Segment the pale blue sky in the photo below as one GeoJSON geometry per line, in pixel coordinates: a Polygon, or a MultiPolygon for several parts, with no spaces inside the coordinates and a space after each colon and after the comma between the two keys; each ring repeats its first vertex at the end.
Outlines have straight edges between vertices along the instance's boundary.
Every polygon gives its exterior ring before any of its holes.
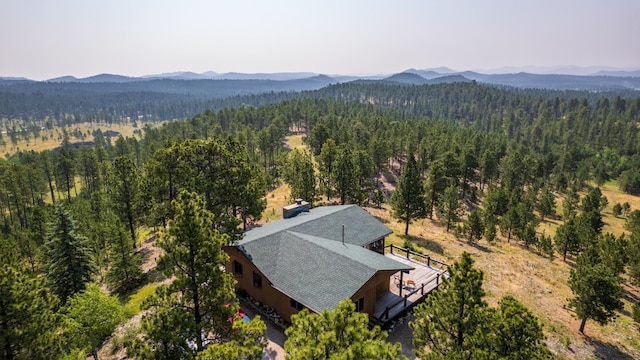
{"type": "Polygon", "coordinates": [[[113,73],[131,76],[177,71],[256,72],[283,72],[306,71],[329,74],[373,74],[398,72],[410,68],[418,69],[445,66],[458,70],[484,70],[510,66],[608,66],[622,68],[640,68],[640,0],[490,0],[304,1],[116,0],[0,0],[0,76],[22,76],[39,80],[65,75],[82,77],[103,73],[113,73]]]}

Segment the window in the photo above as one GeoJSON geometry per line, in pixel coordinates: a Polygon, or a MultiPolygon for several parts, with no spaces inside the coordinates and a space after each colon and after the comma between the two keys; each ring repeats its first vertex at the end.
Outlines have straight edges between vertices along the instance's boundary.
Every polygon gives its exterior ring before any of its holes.
{"type": "Polygon", "coordinates": [[[262,286],[262,279],[261,275],[255,272],[253,272],[253,283],[254,287],[261,288],[262,286]]]}
{"type": "Polygon", "coordinates": [[[291,307],[297,310],[297,311],[301,311],[304,307],[304,306],[295,300],[294,299],[290,299],[290,303],[291,307]]]}
{"type": "Polygon", "coordinates": [[[364,309],[364,298],[362,297],[355,301],[356,309],[357,312],[362,312],[364,309]]]}
{"type": "Polygon", "coordinates": [[[234,275],[236,275],[240,277],[242,277],[243,273],[243,265],[240,263],[234,260],[233,263],[233,271],[234,275]]]}

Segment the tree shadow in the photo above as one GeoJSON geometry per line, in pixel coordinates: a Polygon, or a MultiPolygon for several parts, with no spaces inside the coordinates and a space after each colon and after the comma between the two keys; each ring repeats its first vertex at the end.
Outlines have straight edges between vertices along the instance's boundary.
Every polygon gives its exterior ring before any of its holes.
{"type": "Polygon", "coordinates": [[[376,216],[374,214],[374,218],[375,218],[382,223],[386,224],[390,221],[382,217],[376,216]]]}
{"type": "Polygon", "coordinates": [[[467,242],[468,245],[472,247],[485,253],[492,253],[493,251],[493,250],[483,245],[479,244],[476,242],[467,242]]]}
{"type": "Polygon", "coordinates": [[[594,356],[599,359],[612,359],[631,360],[635,359],[633,356],[628,354],[618,347],[614,345],[590,338],[590,337],[585,335],[587,343],[594,347],[594,356]]]}
{"type": "Polygon", "coordinates": [[[408,240],[414,244],[424,248],[431,252],[439,254],[444,256],[444,248],[438,243],[432,240],[424,238],[419,236],[409,235],[402,235],[399,237],[406,241],[408,240]]]}

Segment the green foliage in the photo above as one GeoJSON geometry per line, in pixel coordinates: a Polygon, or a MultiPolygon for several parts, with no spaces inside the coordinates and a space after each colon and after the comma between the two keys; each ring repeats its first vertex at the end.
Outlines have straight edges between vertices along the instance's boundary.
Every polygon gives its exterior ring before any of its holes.
{"type": "Polygon", "coordinates": [[[566,256],[570,253],[574,254],[578,252],[581,247],[581,241],[579,236],[575,218],[571,218],[562,224],[557,228],[556,233],[554,240],[557,250],[563,254],[563,261],[566,261],[566,256]]]}
{"type": "Polygon", "coordinates": [[[467,219],[464,223],[465,232],[467,235],[470,242],[476,242],[480,240],[483,236],[485,232],[485,225],[483,219],[482,210],[475,210],[471,211],[467,219]]]}
{"type": "Polygon", "coordinates": [[[349,299],[343,301],[332,311],[326,310],[319,314],[312,314],[306,308],[291,317],[291,325],[285,332],[287,339],[283,347],[287,353],[287,359],[390,359],[401,359],[401,344],[393,344],[386,341],[387,334],[377,326],[370,330],[368,326],[368,315],[355,311],[355,304],[349,299]]]}
{"type": "Polygon", "coordinates": [[[301,198],[304,200],[309,202],[312,207],[316,196],[317,187],[314,167],[310,155],[297,149],[293,149],[288,155],[283,168],[283,178],[291,186],[291,199],[301,198]]]}
{"type": "Polygon", "coordinates": [[[436,355],[445,356],[451,352],[467,358],[479,352],[483,341],[480,337],[485,321],[483,314],[487,307],[486,302],[482,299],[486,293],[482,290],[483,272],[473,268],[473,261],[470,254],[464,252],[459,260],[448,268],[449,277],[444,277],[443,281],[438,290],[433,292],[426,298],[424,303],[418,305],[415,309],[415,321],[409,323],[414,332],[413,339],[414,353],[422,359],[437,358],[436,355]]]}
{"type": "Polygon", "coordinates": [[[617,203],[613,206],[612,211],[612,212],[615,217],[620,217],[622,214],[622,205],[619,203],[617,203]]]}
{"type": "Polygon", "coordinates": [[[336,193],[340,200],[340,204],[344,206],[348,201],[358,203],[362,201],[361,189],[358,189],[358,183],[359,179],[358,172],[358,168],[352,152],[347,145],[342,145],[338,147],[333,166],[333,181],[336,193]]]}
{"type": "Polygon", "coordinates": [[[135,247],[136,235],[135,231],[139,220],[139,208],[137,203],[137,199],[139,192],[139,172],[134,162],[128,156],[119,156],[113,160],[108,172],[108,192],[115,211],[122,223],[127,225],[133,244],[134,249],[135,247]]]}
{"type": "Polygon", "coordinates": [[[317,156],[320,174],[320,184],[321,188],[325,193],[327,200],[330,200],[333,194],[334,184],[334,166],[338,151],[336,143],[333,139],[329,138],[323,144],[320,152],[317,156]]]}
{"type": "Polygon", "coordinates": [[[556,212],[555,210],[556,206],[554,194],[553,194],[548,186],[546,186],[542,189],[538,203],[538,210],[540,214],[541,221],[544,221],[544,218],[550,216],[554,216],[556,212]]]}
{"type": "Polygon", "coordinates": [[[113,230],[109,252],[110,267],[106,275],[106,279],[110,289],[121,293],[133,288],[138,284],[143,275],[141,268],[142,259],[133,249],[133,242],[123,227],[116,223],[111,225],[113,230]]]}
{"type": "Polygon", "coordinates": [[[498,307],[494,312],[494,318],[491,323],[492,332],[489,336],[490,352],[494,358],[503,359],[551,359],[551,353],[543,341],[545,337],[538,319],[523,305],[512,296],[507,295],[499,302],[498,307]]]}
{"type": "Polygon", "coordinates": [[[622,280],[614,271],[605,264],[600,262],[596,252],[592,251],[586,251],[578,256],[575,268],[571,269],[569,281],[569,285],[573,293],[574,297],[569,300],[569,306],[575,309],[576,315],[581,321],[579,331],[583,333],[586,322],[589,318],[603,325],[607,323],[614,317],[616,310],[622,310],[624,304],[621,300],[623,295],[622,280]]]}
{"type": "Polygon", "coordinates": [[[116,327],[125,317],[124,309],[117,299],[104,293],[96,284],[93,283],[88,285],[84,291],[77,293],[69,298],[68,302],[63,311],[65,320],[65,336],[68,345],[72,348],[85,349],[96,356],[97,349],[102,343],[105,338],[111,334],[116,327]]]}
{"type": "Polygon", "coordinates": [[[54,218],[49,227],[48,240],[46,244],[49,261],[47,269],[47,274],[53,290],[64,304],[69,296],[84,290],[86,284],[91,281],[91,275],[96,271],[87,239],[76,232],[75,221],[65,209],[63,203],[57,202],[54,218]]]}
{"type": "Polygon", "coordinates": [[[444,279],[438,290],[431,293],[424,302],[415,308],[415,321],[408,323],[414,332],[413,338],[414,352],[420,359],[543,359],[552,357],[544,342],[542,327],[535,316],[512,296],[506,296],[501,300],[497,309],[489,308],[483,298],[485,294],[482,288],[483,272],[473,268],[473,261],[469,253],[464,252],[459,260],[448,268],[449,277],[444,279]]]}
{"type": "Polygon", "coordinates": [[[457,186],[453,185],[446,188],[443,196],[437,207],[438,219],[446,224],[447,231],[449,231],[452,225],[460,221],[463,211],[463,204],[460,198],[458,188],[457,186]]]}
{"type": "Polygon", "coordinates": [[[192,358],[198,352],[203,350],[208,342],[216,342],[227,333],[229,324],[227,320],[236,310],[233,277],[220,267],[229,259],[222,250],[222,246],[228,243],[228,235],[220,233],[209,226],[214,222],[214,215],[205,209],[205,203],[197,194],[183,191],[174,202],[175,216],[157,244],[166,252],[159,260],[158,265],[167,277],[175,277],[172,283],[158,288],[155,297],[149,301],[149,306],[154,306],[155,310],[143,320],[144,338],[134,348],[139,357],[168,358],[162,352],[184,352],[192,358]],[[224,306],[230,302],[233,306],[224,306]],[[189,348],[186,344],[194,345],[189,348]]]}
{"type": "Polygon", "coordinates": [[[15,253],[15,249],[7,239],[1,238],[0,243],[0,254],[3,260],[0,265],[0,359],[49,359],[59,355],[61,350],[58,333],[59,317],[56,313],[58,302],[57,297],[51,293],[44,277],[37,276],[29,272],[18,260],[15,253]]]}
{"type": "Polygon", "coordinates": [[[418,169],[415,159],[412,155],[409,156],[400,176],[396,188],[392,194],[391,199],[391,205],[393,210],[392,215],[397,219],[405,222],[405,235],[408,235],[408,229],[411,221],[422,218],[426,215],[426,206],[425,197],[423,191],[423,181],[418,169]]]}
{"type": "Polygon", "coordinates": [[[266,336],[266,326],[259,316],[255,316],[250,322],[246,322],[237,317],[233,322],[230,339],[218,344],[211,344],[204,350],[197,355],[198,360],[263,360],[263,352],[268,343],[266,336]]]}

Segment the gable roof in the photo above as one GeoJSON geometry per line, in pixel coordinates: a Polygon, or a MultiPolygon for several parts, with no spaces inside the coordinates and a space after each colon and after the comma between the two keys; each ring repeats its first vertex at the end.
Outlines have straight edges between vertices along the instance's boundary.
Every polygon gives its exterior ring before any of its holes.
{"type": "Polygon", "coordinates": [[[356,205],[342,206],[319,207],[293,218],[280,220],[249,231],[237,246],[278,290],[316,312],[335,308],[339,302],[354,295],[364,284],[380,271],[407,271],[413,268],[362,247],[364,245],[391,233],[389,229],[356,205]],[[342,226],[345,222],[345,242],[342,242],[342,226]],[[333,231],[332,227],[338,227],[339,231],[333,231]]]}

